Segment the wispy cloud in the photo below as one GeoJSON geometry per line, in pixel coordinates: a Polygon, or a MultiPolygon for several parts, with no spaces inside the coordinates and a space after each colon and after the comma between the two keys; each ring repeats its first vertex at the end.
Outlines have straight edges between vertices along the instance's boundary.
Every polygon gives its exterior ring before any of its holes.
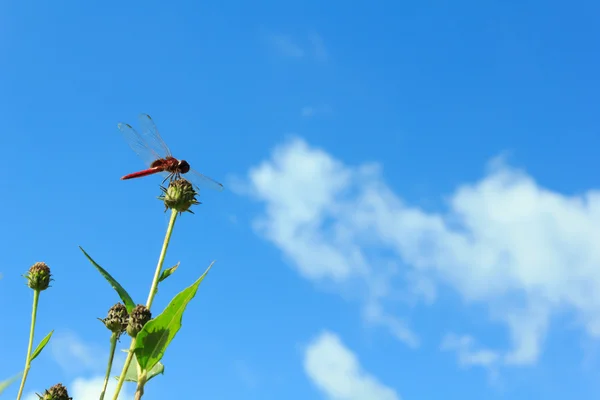
{"type": "Polygon", "coordinates": [[[374,301],[363,307],[363,317],[367,322],[384,327],[394,336],[403,343],[412,348],[417,348],[420,344],[420,340],[417,334],[411,330],[406,321],[385,312],[379,302],[374,301]]]}
{"type": "Polygon", "coordinates": [[[304,358],[304,370],[313,383],[331,400],[401,400],[396,391],[380,382],[376,377],[364,370],[355,354],[343,344],[340,338],[332,332],[324,331],[310,342],[305,351],[304,358]]]}
{"type": "MultiPolygon", "coordinates": [[[[99,375],[89,378],[78,378],[74,380],[68,385],[66,385],[70,397],[77,400],[96,400],[98,399],[103,387],[104,377],[99,375]]],[[[118,397],[119,400],[133,400],[134,396],[130,389],[125,385],[121,390],[118,397]]],[[[117,379],[110,379],[108,383],[105,398],[109,399],[113,397],[117,382],[117,379]]],[[[25,400],[40,400],[36,393],[42,394],[44,390],[40,389],[29,393],[25,398],[25,400]]]]}
{"type": "Polygon", "coordinates": [[[395,263],[381,263],[367,258],[356,235],[364,238],[363,232],[356,232],[350,225],[354,219],[353,214],[357,204],[345,204],[340,195],[353,185],[356,179],[367,181],[374,172],[369,165],[361,169],[362,178],[323,151],[311,148],[301,140],[295,140],[275,149],[272,160],[265,162],[250,171],[250,193],[266,202],[266,214],[255,222],[255,229],[283,250],[295,265],[301,275],[316,282],[328,282],[339,289],[341,294],[355,292],[354,299],[360,302],[363,317],[366,322],[386,327],[394,335],[411,347],[419,346],[419,338],[405,321],[386,312],[381,303],[390,291],[389,281],[397,274],[395,263]],[[324,220],[335,214],[334,226],[325,225],[324,220]]]}
{"type": "Polygon", "coordinates": [[[393,335],[413,346],[418,338],[407,322],[389,313],[387,309],[397,309],[398,293],[419,294],[426,305],[436,305],[436,287],[441,286],[453,289],[466,303],[483,305],[491,322],[504,324],[508,330],[511,347],[504,349],[488,349],[475,346],[475,340],[465,331],[445,338],[443,349],[455,351],[462,365],[531,365],[538,360],[552,316],[569,310],[580,327],[591,337],[600,338],[600,246],[600,191],[592,190],[580,196],[563,195],[540,186],[527,174],[497,161],[491,163],[487,174],[477,182],[460,184],[448,200],[448,210],[444,213],[436,213],[410,206],[383,181],[378,165],[347,166],[324,151],[310,146],[303,140],[295,139],[275,148],[271,158],[248,171],[248,184],[254,197],[264,204],[264,211],[255,222],[256,231],[279,248],[293,263],[299,274],[309,280],[338,288],[341,294],[353,293],[360,302],[360,310],[366,321],[385,326],[393,335]],[[414,282],[426,283],[415,287],[414,282]]]}
{"type": "MultiPolygon", "coordinates": [[[[70,396],[78,400],[88,400],[97,399],[102,389],[104,378],[102,374],[108,359],[108,354],[102,347],[86,342],[73,332],[64,331],[55,333],[49,344],[52,356],[61,368],[67,373],[80,375],[67,386],[70,396]],[[91,372],[92,376],[82,377],[87,375],[91,372]]],[[[124,353],[118,351],[114,358],[113,369],[124,363],[125,357],[124,353]]],[[[133,394],[124,387],[119,396],[119,400],[133,400],[133,394]]],[[[106,398],[112,398],[116,384],[116,380],[110,379],[108,386],[106,398]]],[[[39,398],[34,393],[30,393],[26,400],[39,398]]],[[[43,389],[35,391],[41,393],[43,389]]]]}
{"type": "MultiPolygon", "coordinates": [[[[84,342],[76,335],[72,333],[60,333],[52,339],[52,354],[58,363],[66,372],[84,375],[85,372],[94,371],[93,376],[80,376],[72,380],[70,384],[66,385],[70,397],[79,400],[97,400],[103,387],[104,377],[100,372],[106,367],[107,355],[97,347],[84,342]]],[[[124,352],[117,352],[113,364],[113,372],[123,365],[125,358],[124,352]]],[[[125,384],[119,395],[119,400],[133,400],[133,394],[125,384]]],[[[108,384],[105,398],[112,398],[117,383],[116,379],[110,379],[108,384]]],[[[34,393],[42,393],[46,387],[32,392],[26,396],[26,400],[37,400],[38,396],[34,393]]]]}
{"type": "Polygon", "coordinates": [[[289,57],[296,58],[302,58],[305,54],[304,50],[298,45],[294,42],[290,36],[278,34],[279,35],[272,35],[270,39],[272,43],[279,52],[284,55],[289,57]]]}
{"type": "MultiPolygon", "coordinates": [[[[103,376],[97,376],[88,379],[84,378],[76,378],[71,384],[70,388],[71,398],[79,400],[97,400],[102,389],[104,380],[103,376]]],[[[116,389],[117,379],[111,379],[108,384],[105,398],[112,398],[116,389]]],[[[118,399],[121,400],[132,400],[134,397],[130,390],[124,386],[119,394],[118,399]]]]}
{"type": "Polygon", "coordinates": [[[80,337],[73,333],[64,331],[56,333],[50,342],[50,346],[52,354],[57,363],[67,372],[80,372],[83,370],[100,371],[105,367],[106,352],[99,347],[84,342],[80,337]]]}
{"type": "Polygon", "coordinates": [[[323,38],[316,32],[312,31],[306,35],[307,36],[295,38],[290,35],[284,34],[270,34],[269,39],[273,47],[281,54],[287,57],[300,59],[301,58],[309,58],[321,62],[326,62],[331,58],[326,47],[323,38]]]}
{"type": "Polygon", "coordinates": [[[324,62],[329,59],[329,55],[324,43],[323,38],[317,33],[313,31],[310,33],[308,38],[311,45],[310,47],[312,53],[317,60],[324,62]]]}
{"type": "Polygon", "coordinates": [[[311,106],[306,106],[301,109],[301,115],[304,117],[311,117],[315,115],[316,111],[315,107],[311,106]]]}
{"type": "Polygon", "coordinates": [[[255,371],[249,366],[247,362],[241,360],[237,360],[234,364],[234,368],[241,381],[249,388],[254,388],[258,387],[259,381],[258,377],[255,371]]]}
{"type": "Polygon", "coordinates": [[[477,349],[474,338],[468,335],[463,335],[447,334],[442,341],[440,348],[444,351],[455,351],[458,357],[458,361],[461,366],[472,366],[477,365],[487,367],[493,366],[500,361],[500,357],[497,351],[495,351],[488,349],[477,349]]]}
{"type": "Polygon", "coordinates": [[[332,112],[332,108],[328,105],[320,105],[318,106],[306,106],[302,107],[301,112],[301,116],[307,118],[313,117],[317,115],[323,114],[327,114],[332,112]]]}

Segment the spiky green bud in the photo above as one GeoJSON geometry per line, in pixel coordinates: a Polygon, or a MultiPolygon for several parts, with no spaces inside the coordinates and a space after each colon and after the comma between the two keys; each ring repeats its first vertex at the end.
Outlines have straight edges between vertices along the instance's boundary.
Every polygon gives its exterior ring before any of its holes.
{"type": "Polygon", "coordinates": [[[73,400],[68,394],[67,388],[60,383],[59,383],[46,390],[45,390],[43,395],[36,394],[40,400],[73,400]]]}
{"type": "Polygon", "coordinates": [[[132,337],[135,338],[142,329],[145,324],[151,319],[151,312],[143,305],[136,305],[131,312],[126,329],[128,334],[132,337]]]}
{"type": "Polygon", "coordinates": [[[51,280],[52,280],[50,268],[43,262],[37,262],[31,266],[28,272],[25,276],[26,277],[28,286],[34,290],[42,291],[47,289],[51,280]]]}
{"type": "Polygon", "coordinates": [[[185,179],[181,178],[176,180],[171,181],[166,189],[161,186],[163,194],[158,198],[164,202],[166,209],[173,209],[181,213],[186,211],[193,213],[190,209],[191,205],[202,204],[197,201],[195,197],[197,193],[194,189],[193,185],[185,179]]]}
{"type": "Polygon", "coordinates": [[[119,335],[125,331],[128,323],[129,316],[125,305],[121,303],[117,303],[109,309],[107,317],[104,319],[100,319],[104,324],[110,331],[119,335]]]}

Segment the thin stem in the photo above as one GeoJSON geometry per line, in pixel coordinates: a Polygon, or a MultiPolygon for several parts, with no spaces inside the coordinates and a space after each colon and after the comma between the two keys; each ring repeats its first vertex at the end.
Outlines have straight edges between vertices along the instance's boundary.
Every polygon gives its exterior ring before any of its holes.
{"type": "Polygon", "coordinates": [[[175,209],[171,209],[171,215],[167,230],[161,251],[151,287],[147,301],[146,306],[147,309],[150,310],[153,300],[156,294],[161,271],[166,255],[171,236],[178,213],[175,209]]]}
{"type": "Polygon", "coordinates": [[[134,400],[141,400],[142,397],[144,393],[144,387],[147,381],[147,376],[145,372],[144,371],[138,379],[138,382],[136,390],[134,397],[134,400]]]}
{"type": "Polygon", "coordinates": [[[117,333],[112,333],[110,340],[110,345],[109,358],[104,382],[101,394],[99,400],[103,400],[105,395],[107,386],[109,381],[115,352],[118,335],[117,333]]]}
{"type": "Polygon", "coordinates": [[[125,376],[132,360],[134,354],[135,344],[135,338],[132,338],[130,347],[128,351],[128,354],[125,361],[124,366],[116,386],[114,395],[113,396],[113,400],[117,400],[121,389],[125,380],[125,376]]]}
{"type": "Polygon", "coordinates": [[[36,318],[38,305],[40,292],[39,290],[34,290],[34,294],[33,301],[31,323],[30,330],[30,334],[27,352],[25,367],[22,379],[17,397],[17,400],[20,400],[22,396],[25,384],[30,367],[31,357],[31,353],[33,345],[33,341],[35,328],[36,318]]]}
{"type": "MultiPolygon", "coordinates": [[[[171,215],[170,219],[161,251],[151,286],[146,305],[146,309],[150,310],[153,301],[156,294],[161,271],[166,255],[171,236],[178,213],[175,209],[171,209],[171,215]]],[[[128,369],[133,357],[135,346],[135,338],[132,339],[127,358],[126,359],[112,400],[117,400],[125,378],[128,369]]],[[[141,392],[143,395],[143,388],[144,382],[141,388],[141,392]]],[[[139,387],[140,383],[138,381],[138,391],[139,387]]]]}

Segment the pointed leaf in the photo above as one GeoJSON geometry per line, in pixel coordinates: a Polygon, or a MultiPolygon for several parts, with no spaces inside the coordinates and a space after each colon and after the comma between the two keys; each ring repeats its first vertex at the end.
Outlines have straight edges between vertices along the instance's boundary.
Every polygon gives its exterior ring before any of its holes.
{"type": "Polygon", "coordinates": [[[173,274],[178,267],[180,263],[178,262],[176,265],[167,269],[163,270],[159,279],[159,282],[161,282],[167,278],[172,274],[173,274]]]}
{"type": "Polygon", "coordinates": [[[22,373],[18,373],[18,374],[6,380],[0,382],[0,395],[5,390],[13,383],[20,378],[20,377],[22,373]]]}
{"type": "Polygon", "coordinates": [[[164,374],[164,365],[160,362],[156,362],[158,363],[154,366],[152,368],[147,374],[147,381],[148,381],[156,376],[160,374],[164,374]]]}
{"type": "MultiPolygon", "coordinates": [[[[128,367],[128,369],[125,376],[125,381],[136,382],[137,382],[138,373],[137,372],[137,361],[134,353],[131,363],[130,363],[128,367]]],[[[120,377],[117,377],[117,381],[118,379],[120,377]]]]}
{"type": "MultiPolygon", "coordinates": [[[[132,360],[129,365],[125,377],[125,381],[136,382],[137,382],[137,362],[135,354],[134,353],[132,360]]],[[[129,353],[129,350],[122,349],[124,350],[120,350],[125,353],[129,353]]],[[[120,377],[121,376],[114,376],[114,378],[118,381],[120,377]]]]}
{"type": "Polygon", "coordinates": [[[119,296],[122,300],[126,307],[129,314],[135,305],[132,299],[123,287],[105,270],[92,259],[85,251],[80,245],[79,247],[80,249],[88,259],[98,270],[117,292],[119,296]]]}
{"type": "Polygon", "coordinates": [[[136,338],[135,351],[139,364],[142,369],[147,371],[152,369],[162,358],[166,349],[180,328],[183,314],[188,303],[195,295],[200,284],[206,276],[214,263],[213,261],[199,279],[193,284],[176,295],[160,315],[148,322],[138,334],[136,338]]]}
{"type": "Polygon", "coordinates": [[[32,361],[38,356],[49,341],[53,333],[53,329],[48,335],[46,335],[38,345],[32,354],[30,358],[30,362],[32,361]]]}

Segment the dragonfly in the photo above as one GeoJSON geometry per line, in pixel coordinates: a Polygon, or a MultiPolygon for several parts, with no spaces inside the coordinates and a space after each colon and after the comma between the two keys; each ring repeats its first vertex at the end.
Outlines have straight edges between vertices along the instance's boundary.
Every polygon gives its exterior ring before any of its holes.
{"type": "Polygon", "coordinates": [[[215,180],[192,169],[187,161],[173,157],[169,148],[162,139],[154,122],[150,116],[146,114],[139,114],[139,122],[141,129],[141,133],[139,133],[130,125],[126,123],[119,123],[118,127],[127,142],[134,152],[144,161],[149,168],[125,175],[120,179],[124,180],[143,177],[155,174],[159,174],[165,177],[164,181],[178,179],[184,174],[186,179],[198,188],[208,188],[219,191],[223,190],[223,185],[215,180]]]}

